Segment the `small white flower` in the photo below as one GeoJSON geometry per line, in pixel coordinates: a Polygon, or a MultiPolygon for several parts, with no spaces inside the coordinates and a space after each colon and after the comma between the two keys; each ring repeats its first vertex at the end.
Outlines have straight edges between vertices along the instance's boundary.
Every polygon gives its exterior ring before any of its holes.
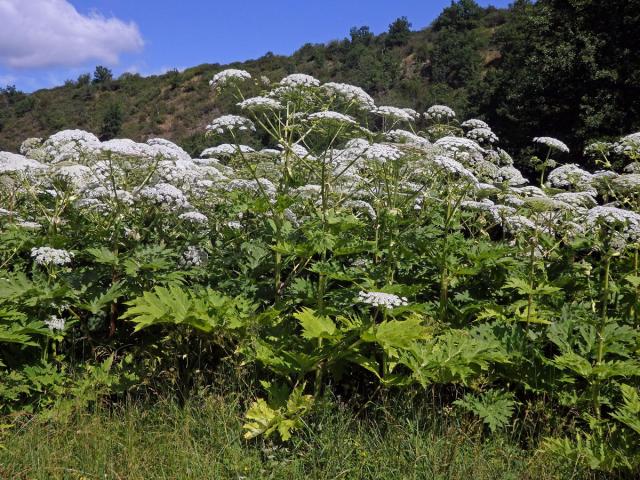
{"type": "Polygon", "coordinates": [[[405,297],[400,297],[394,294],[379,292],[369,292],[359,291],[359,298],[360,302],[377,307],[383,307],[388,309],[392,309],[396,307],[408,305],[408,299],[405,297]]]}
{"type": "Polygon", "coordinates": [[[283,108],[282,104],[278,101],[274,99],[266,97],[261,96],[257,96],[245,100],[238,103],[237,104],[241,109],[253,111],[275,110],[279,110],[283,108]]]}
{"type": "Polygon", "coordinates": [[[402,156],[402,152],[397,148],[391,145],[375,143],[368,146],[362,153],[362,157],[365,159],[383,163],[400,159],[402,156]]]}
{"type": "Polygon", "coordinates": [[[447,106],[441,105],[435,105],[430,107],[424,115],[426,119],[436,122],[446,122],[450,121],[454,119],[456,115],[453,109],[447,106]]]}
{"type": "Polygon", "coordinates": [[[165,209],[186,208],[190,206],[186,197],[182,191],[173,185],[165,183],[160,183],[153,186],[143,188],[143,189],[138,192],[138,196],[154,203],[165,209]]]}
{"type": "Polygon", "coordinates": [[[227,132],[240,131],[255,131],[255,126],[252,121],[244,117],[236,115],[224,115],[212,121],[212,123],[206,127],[206,130],[220,134],[223,134],[227,132]]]}
{"type": "Polygon", "coordinates": [[[553,149],[566,153],[568,153],[569,149],[567,145],[561,141],[557,139],[550,137],[534,137],[532,142],[541,144],[553,149]]]}
{"type": "Polygon", "coordinates": [[[406,130],[396,129],[390,131],[385,134],[386,138],[390,141],[398,143],[405,143],[413,146],[420,147],[424,149],[431,146],[431,143],[425,138],[406,130]]]}
{"type": "Polygon", "coordinates": [[[383,117],[392,121],[396,121],[413,122],[415,119],[414,115],[404,109],[391,106],[382,106],[375,108],[372,112],[383,117]]]}
{"type": "Polygon", "coordinates": [[[499,140],[497,136],[488,128],[475,128],[467,132],[466,136],[471,139],[475,141],[480,143],[491,144],[497,143],[499,140]]]}
{"type": "Polygon", "coordinates": [[[322,88],[327,90],[332,94],[346,102],[352,103],[356,108],[370,111],[375,108],[375,103],[372,97],[361,88],[353,85],[341,83],[330,82],[323,85],[322,88]]]}
{"type": "Polygon", "coordinates": [[[60,331],[64,330],[66,322],[64,319],[51,315],[48,319],[44,321],[44,322],[51,331],[56,331],[56,330],[60,331]]]}
{"type": "Polygon", "coordinates": [[[50,265],[50,264],[62,266],[71,263],[74,254],[73,253],[63,249],[56,249],[48,247],[31,248],[31,256],[36,264],[41,265],[50,265]]]}
{"type": "Polygon", "coordinates": [[[238,82],[244,81],[252,78],[250,73],[244,70],[234,69],[226,69],[214,75],[211,81],[210,80],[210,85],[215,88],[221,87],[229,83],[238,82]]]}
{"type": "Polygon", "coordinates": [[[204,158],[210,157],[221,156],[221,157],[226,156],[233,155],[239,153],[251,153],[255,151],[254,149],[248,146],[244,145],[222,144],[215,147],[210,147],[206,149],[201,152],[200,156],[204,158]]]}
{"type": "Polygon", "coordinates": [[[301,86],[312,87],[316,87],[320,85],[320,81],[312,76],[304,74],[295,73],[287,76],[280,81],[280,85],[288,87],[296,87],[301,86]]]}
{"type": "Polygon", "coordinates": [[[307,118],[309,121],[324,122],[352,125],[356,123],[354,119],[347,115],[338,112],[330,111],[322,111],[311,114],[307,118]]]}
{"type": "Polygon", "coordinates": [[[371,220],[375,220],[377,217],[375,210],[368,202],[361,200],[346,200],[342,205],[343,207],[361,211],[365,213],[371,220]]]}
{"type": "Polygon", "coordinates": [[[179,215],[179,219],[187,221],[191,223],[198,224],[208,224],[208,218],[203,214],[199,212],[195,211],[187,212],[179,215]]]}
{"type": "Polygon", "coordinates": [[[208,261],[208,253],[203,249],[197,246],[189,246],[185,252],[184,252],[180,261],[180,265],[185,268],[190,268],[204,266],[208,261]]]}
{"type": "Polygon", "coordinates": [[[471,130],[476,129],[482,128],[486,129],[490,129],[489,125],[485,122],[481,120],[477,119],[469,119],[462,123],[461,125],[463,128],[471,130]]]}

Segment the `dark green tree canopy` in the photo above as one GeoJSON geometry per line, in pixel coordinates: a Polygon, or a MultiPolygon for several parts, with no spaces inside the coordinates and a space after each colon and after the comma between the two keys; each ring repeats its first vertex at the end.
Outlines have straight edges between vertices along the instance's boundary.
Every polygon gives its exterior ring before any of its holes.
{"type": "Polygon", "coordinates": [[[93,79],[93,83],[98,84],[102,84],[110,82],[114,78],[111,70],[103,66],[97,66],[94,72],[93,79]]]}

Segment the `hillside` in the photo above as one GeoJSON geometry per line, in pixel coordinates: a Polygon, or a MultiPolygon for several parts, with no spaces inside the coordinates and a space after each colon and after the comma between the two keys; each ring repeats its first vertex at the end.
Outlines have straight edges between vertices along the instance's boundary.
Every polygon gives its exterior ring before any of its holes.
{"type": "MultiPolygon", "coordinates": [[[[423,109],[436,102],[445,102],[465,113],[468,109],[464,81],[434,81],[434,69],[445,69],[434,57],[442,49],[432,28],[409,32],[409,25],[400,20],[391,25],[389,33],[373,36],[366,27],[351,30],[350,38],[331,42],[325,45],[306,44],[291,56],[280,56],[269,53],[258,59],[226,65],[204,64],[180,72],[172,71],[163,75],[146,77],[135,74],[125,74],[117,79],[99,83],[87,82],[87,78],[67,82],[64,86],[37,91],[29,95],[8,91],[0,100],[3,104],[0,116],[0,150],[16,151],[22,141],[29,136],[46,136],[65,128],[79,128],[100,133],[106,111],[115,104],[120,106],[123,121],[118,136],[141,140],[158,135],[188,147],[217,112],[208,82],[216,72],[229,67],[239,68],[276,80],[289,73],[298,72],[311,74],[324,81],[340,81],[361,85],[378,100],[423,109]]],[[[490,8],[482,11],[470,38],[473,48],[470,55],[488,65],[499,56],[491,44],[495,31],[504,21],[504,11],[490,8]]]]}
{"type": "Polygon", "coordinates": [[[202,133],[205,126],[225,104],[216,104],[208,83],[215,73],[226,68],[240,68],[275,81],[292,72],[308,73],[324,81],[348,82],[363,87],[379,102],[423,110],[436,103],[453,107],[461,118],[477,117],[488,121],[500,138],[502,145],[524,161],[531,152],[531,137],[543,135],[557,136],[572,148],[568,160],[588,164],[581,152],[592,140],[607,140],[640,130],[640,51],[634,45],[640,34],[640,0],[607,2],[560,0],[517,0],[509,9],[482,8],[472,0],[460,0],[448,6],[430,26],[413,32],[407,18],[396,19],[385,33],[374,36],[366,26],[352,28],[347,38],[323,44],[305,44],[290,57],[268,53],[258,59],[226,65],[206,64],[157,76],[144,77],[127,73],[116,79],[86,74],[62,86],[25,95],[10,87],[0,90],[0,150],[16,151],[23,140],[31,136],[43,137],[65,128],[82,128],[106,138],[117,136],[143,140],[157,135],[177,142],[193,155],[206,145],[202,133]]]}

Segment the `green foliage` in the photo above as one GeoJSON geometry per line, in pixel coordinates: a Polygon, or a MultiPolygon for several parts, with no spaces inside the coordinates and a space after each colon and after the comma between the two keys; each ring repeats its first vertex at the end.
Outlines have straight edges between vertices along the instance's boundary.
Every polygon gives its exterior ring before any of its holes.
{"type": "Polygon", "coordinates": [[[515,403],[513,399],[513,394],[496,390],[489,390],[479,395],[467,394],[461,399],[453,402],[458,406],[478,416],[489,428],[494,433],[508,425],[514,413],[515,403]]]}
{"type": "Polygon", "coordinates": [[[124,118],[123,109],[119,103],[111,103],[106,109],[103,116],[99,134],[101,139],[109,140],[118,136],[121,131],[124,118]]]}
{"type": "Polygon", "coordinates": [[[129,309],[120,318],[129,319],[135,323],[135,331],[159,324],[188,325],[207,334],[221,328],[234,329],[242,327],[251,313],[251,305],[241,299],[232,299],[209,288],[187,291],[173,285],[168,287],[156,287],[153,291],[144,292],[142,296],[128,302],[129,309]]]}
{"type": "Polygon", "coordinates": [[[97,66],[94,72],[93,77],[92,83],[97,84],[107,84],[113,80],[113,75],[110,69],[103,66],[97,66]]]}
{"type": "Polygon", "coordinates": [[[251,405],[245,416],[248,421],[242,426],[246,431],[244,435],[244,439],[252,439],[261,435],[268,437],[277,431],[282,441],[290,440],[292,431],[296,430],[304,426],[302,418],[308,413],[313,405],[313,397],[310,395],[303,395],[304,385],[294,388],[284,405],[278,405],[273,408],[263,399],[259,399],[251,405]]]}

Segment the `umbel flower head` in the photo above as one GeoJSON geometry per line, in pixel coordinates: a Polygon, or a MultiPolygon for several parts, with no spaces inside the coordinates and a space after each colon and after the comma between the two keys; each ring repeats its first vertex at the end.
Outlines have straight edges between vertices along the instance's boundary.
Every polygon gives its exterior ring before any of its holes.
{"type": "Polygon", "coordinates": [[[368,292],[360,291],[358,296],[361,303],[368,304],[377,307],[383,307],[388,309],[392,309],[396,307],[408,305],[408,299],[405,297],[400,297],[394,294],[379,292],[368,292]]]}
{"type": "Polygon", "coordinates": [[[36,264],[41,265],[57,265],[62,266],[71,263],[74,254],[65,250],[46,247],[31,248],[31,256],[36,264]]]}
{"type": "Polygon", "coordinates": [[[550,137],[534,137],[532,142],[541,144],[553,149],[566,153],[568,153],[569,149],[567,145],[561,141],[557,139],[550,137]]]}
{"type": "Polygon", "coordinates": [[[252,78],[249,72],[244,70],[234,69],[226,69],[216,74],[210,82],[210,85],[215,88],[219,88],[231,83],[244,81],[252,78]]]}
{"type": "Polygon", "coordinates": [[[56,330],[60,331],[64,330],[65,326],[66,323],[64,319],[54,316],[56,315],[51,315],[48,319],[44,321],[44,322],[51,331],[56,331],[56,330]]]}
{"type": "Polygon", "coordinates": [[[425,118],[432,121],[437,122],[447,122],[454,119],[456,115],[454,110],[447,106],[441,105],[435,105],[430,107],[425,114],[425,118]]]}
{"type": "Polygon", "coordinates": [[[282,105],[279,101],[268,97],[260,96],[252,97],[237,103],[237,106],[244,110],[255,111],[261,111],[278,110],[284,107],[282,105]]]}
{"type": "Polygon", "coordinates": [[[244,117],[236,115],[224,115],[214,120],[211,124],[206,127],[207,131],[223,134],[226,132],[239,131],[255,131],[255,127],[252,121],[244,117]]]}

